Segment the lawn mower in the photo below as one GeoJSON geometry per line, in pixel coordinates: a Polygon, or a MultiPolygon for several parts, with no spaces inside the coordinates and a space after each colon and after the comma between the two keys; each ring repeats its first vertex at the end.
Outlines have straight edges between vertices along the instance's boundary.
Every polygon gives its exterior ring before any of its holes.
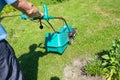
{"type": "MultiPolygon", "coordinates": [[[[61,54],[63,54],[63,53],[69,44],[72,44],[77,32],[77,29],[72,27],[69,23],[68,25],[66,21],[64,18],[60,17],[49,16],[48,13],[47,5],[44,4],[43,6],[44,10],[44,16],[41,18],[38,17],[34,18],[30,18],[31,20],[35,20],[39,19],[40,25],[40,29],[43,29],[43,26],[41,20],[43,20],[47,21],[50,26],[53,30],[55,32],[51,33],[47,32],[49,33],[46,33],[45,37],[45,41],[44,45],[46,50],[46,52],[53,52],[61,54]],[[56,31],[49,21],[51,19],[59,19],[63,21],[64,21],[64,25],[57,31],[56,31]]],[[[22,14],[21,17],[24,21],[26,19],[29,17],[24,14],[22,14]]]]}

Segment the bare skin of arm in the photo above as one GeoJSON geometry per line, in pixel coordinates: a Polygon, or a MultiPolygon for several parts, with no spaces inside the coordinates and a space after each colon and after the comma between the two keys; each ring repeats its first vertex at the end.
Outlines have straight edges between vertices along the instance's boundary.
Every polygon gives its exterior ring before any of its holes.
{"type": "Polygon", "coordinates": [[[19,10],[23,12],[30,17],[40,17],[44,16],[44,14],[39,12],[37,8],[36,7],[31,4],[33,3],[28,2],[25,0],[17,0],[16,2],[12,4],[12,6],[19,10]]]}

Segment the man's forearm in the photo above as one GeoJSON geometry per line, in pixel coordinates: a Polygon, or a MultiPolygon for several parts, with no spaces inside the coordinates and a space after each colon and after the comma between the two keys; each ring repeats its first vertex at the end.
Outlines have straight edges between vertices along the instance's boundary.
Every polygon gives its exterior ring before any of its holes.
{"type": "Polygon", "coordinates": [[[32,5],[32,3],[28,2],[25,0],[17,0],[16,2],[12,4],[12,6],[19,10],[23,12],[30,17],[35,17],[42,16],[39,12],[37,8],[32,5]]]}

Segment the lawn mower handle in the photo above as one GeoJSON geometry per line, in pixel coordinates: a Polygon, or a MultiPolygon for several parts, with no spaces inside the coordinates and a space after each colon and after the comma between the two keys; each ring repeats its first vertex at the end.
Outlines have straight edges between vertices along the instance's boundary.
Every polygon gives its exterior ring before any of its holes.
{"type": "Polygon", "coordinates": [[[26,15],[23,13],[21,15],[21,19],[24,20],[28,19],[33,20],[42,19],[48,21],[50,19],[54,19],[54,16],[48,16],[48,12],[47,5],[44,4],[43,7],[44,11],[44,15],[41,19],[41,17],[37,17],[31,18],[26,15]]]}
{"type": "Polygon", "coordinates": [[[60,17],[48,16],[48,12],[47,5],[44,4],[43,6],[44,10],[44,15],[42,19],[43,19],[47,21],[50,19],[60,19],[64,21],[66,25],[67,25],[67,24],[66,20],[62,17],[60,17]]]}
{"type": "Polygon", "coordinates": [[[48,16],[48,12],[47,5],[44,4],[43,6],[44,10],[44,15],[42,19],[46,20],[48,22],[49,19],[60,19],[64,21],[66,25],[67,25],[67,24],[66,20],[62,17],[60,17],[48,16]]]}
{"type": "Polygon", "coordinates": [[[48,12],[47,5],[44,4],[43,6],[44,10],[44,14],[43,19],[47,21],[50,19],[54,19],[54,16],[48,16],[48,12]]]}
{"type": "Polygon", "coordinates": [[[48,19],[62,19],[62,17],[58,17],[50,16],[48,14],[48,10],[47,5],[44,4],[43,7],[44,11],[44,15],[41,19],[41,17],[37,17],[31,18],[23,13],[21,15],[21,19],[24,20],[28,19],[33,20],[42,19],[48,21],[50,20],[48,19]]]}
{"type": "Polygon", "coordinates": [[[49,16],[48,14],[48,10],[47,5],[44,4],[43,6],[44,12],[44,16],[42,17],[38,17],[30,18],[26,15],[23,13],[22,12],[21,19],[24,20],[28,19],[33,20],[39,20],[40,24],[40,29],[43,29],[43,26],[41,22],[42,19],[48,22],[49,26],[50,25],[54,32],[57,32],[55,30],[49,21],[49,19],[58,19],[63,20],[66,26],[68,26],[66,21],[63,17],[59,17],[49,16]]]}

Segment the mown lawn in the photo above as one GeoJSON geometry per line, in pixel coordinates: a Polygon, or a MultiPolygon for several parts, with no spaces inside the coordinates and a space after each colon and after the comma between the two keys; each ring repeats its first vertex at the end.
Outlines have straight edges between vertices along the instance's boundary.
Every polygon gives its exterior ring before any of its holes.
{"type": "MultiPolygon", "coordinates": [[[[15,17],[5,18],[2,22],[8,32],[8,40],[13,47],[15,51],[17,57],[19,61],[24,74],[25,80],[57,80],[54,78],[59,78],[60,80],[64,80],[64,76],[63,71],[64,71],[64,67],[72,62],[72,60],[81,56],[93,56],[97,53],[101,52],[110,48],[114,39],[118,39],[120,35],[120,7],[119,5],[120,1],[118,0],[70,0],[70,1],[54,5],[49,5],[48,7],[50,16],[51,15],[56,16],[60,16],[64,17],[67,21],[69,23],[74,27],[78,28],[78,34],[75,39],[74,43],[68,47],[62,55],[51,53],[45,53],[44,44],[45,38],[45,34],[48,32],[52,32],[51,28],[46,26],[45,25],[43,30],[39,30],[39,23],[35,23],[31,21],[25,21],[20,19],[20,17],[15,17]]],[[[58,21],[51,21],[51,22],[57,31],[63,23],[63,22],[56,20],[58,21]]],[[[13,13],[9,13],[9,15],[20,14],[22,14],[18,11],[13,13]]],[[[39,11],[43,11],[43,8],[40,6],[36,6],[41,10],[39,11]]],[[[8,14],[3,14],[6,15],[8,14]]]]}

